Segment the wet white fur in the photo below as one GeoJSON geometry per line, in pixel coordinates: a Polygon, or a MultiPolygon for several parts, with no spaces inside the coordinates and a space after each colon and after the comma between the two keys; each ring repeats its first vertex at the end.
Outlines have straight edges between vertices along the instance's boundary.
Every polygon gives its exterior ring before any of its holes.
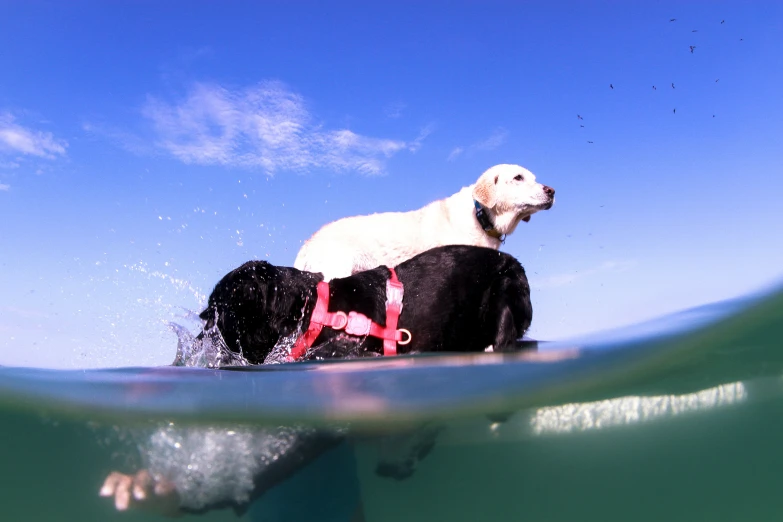
{"type": "Polygon", "coordinates": [[[490,168],[481,175],[475,184],[465,187],[450,197],[435,201],[417,210],[406,212],[390,212],[343,218],[325,225],[304,243],[297,256],[294,266],[301,270],[323,273],[326,280],[348,276],[353,273],[383,265],[394,266],[428,249],[443,245],[456,244],[480,246],[498,249],[502,242],[483,231],[475,216],[474,199],[481,203],[500,234],[507,235],[513,233],[521,220],[544,208],[548,208],[553,202],[531,172],[519,165],[501,164],[490,168]],[[515,179],[520,174],[523,180],[515,179]]]}

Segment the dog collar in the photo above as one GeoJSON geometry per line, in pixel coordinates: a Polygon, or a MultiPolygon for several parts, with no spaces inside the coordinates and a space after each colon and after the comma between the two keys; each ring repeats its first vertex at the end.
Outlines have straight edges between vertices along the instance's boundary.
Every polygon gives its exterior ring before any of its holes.
{"type": "Polygon", "coordinates": [[[505,236],[495,229],[494,225],[487,214],[485,209],[478,201],[474,199],[474,205],[476,210],[475,214],[479,224],[487,235],[499,240],[503,243],[505,240],[505,236]]]}
{"type": "Polygon", "coordinates": [[[380,326],[363,314],[351,311],[347,314],[341,311],[333,312],[328,312],[329,298],[329,284],[323,281],[318,283],[317,290],[317,300],[306,332],[297,339],[287,359],[289,362],[298,361],[313,344],[321,332],[324,326],[337,330],[344,330],[347,334],[357,336],[371,336],[383,339],[384,343],[384,356],[397,355],[397,345],[407,345],[411,340],[411,333],[405,329],[396,329],[402,309],[403,285],[398,279],[394,269],[390,268],[390,277],[387,283],[386,318],[386,326],[380,326]]]}

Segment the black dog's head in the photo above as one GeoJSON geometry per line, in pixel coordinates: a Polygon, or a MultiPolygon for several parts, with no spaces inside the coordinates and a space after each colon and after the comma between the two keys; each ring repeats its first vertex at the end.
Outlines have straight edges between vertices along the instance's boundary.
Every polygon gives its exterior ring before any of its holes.
{"type": "Polygon", "coordinates": [[[291,335],[298,329],[303,313],[310,314],[315,302],[315,289],[321,278],[320,274],[306,273],[293,268],[275,266],[263,261],[250,261],[229,273],[218,282],[210,296],[207,307],[199,316],[205,322],[204,331],[217,327],[230,350],[242,354],[251,364],[261,364],[280,338],[291,335]]]}

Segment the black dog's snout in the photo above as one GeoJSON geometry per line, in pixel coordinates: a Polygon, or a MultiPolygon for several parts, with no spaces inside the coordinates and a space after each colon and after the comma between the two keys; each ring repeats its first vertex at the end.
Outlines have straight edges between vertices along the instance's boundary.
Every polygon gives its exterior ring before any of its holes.
{"type": "Polygon", "coordinates": [[[545,185],[544,184],[543,189],[546,195],[550,197],[554,197],[555,193],[555,189],[554,189],[551,187],[545,185]]]}

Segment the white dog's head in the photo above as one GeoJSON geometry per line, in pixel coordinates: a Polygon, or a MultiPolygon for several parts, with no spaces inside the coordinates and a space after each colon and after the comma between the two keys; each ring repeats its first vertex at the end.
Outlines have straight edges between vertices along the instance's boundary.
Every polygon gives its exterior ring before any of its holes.
{"type": "Polygon", "coordinates": [[[508,234],[512,233],[520,221],[529,221],[531,215],[540,210],[550,209],[554,203],[555,189],[537,182],[535,176],[528,170],[518,165],[500,164],[490,168],[480,176],[473,188],[473,198],[488,210],[492,218],[496,230],[502,234],[508,234]]]}

